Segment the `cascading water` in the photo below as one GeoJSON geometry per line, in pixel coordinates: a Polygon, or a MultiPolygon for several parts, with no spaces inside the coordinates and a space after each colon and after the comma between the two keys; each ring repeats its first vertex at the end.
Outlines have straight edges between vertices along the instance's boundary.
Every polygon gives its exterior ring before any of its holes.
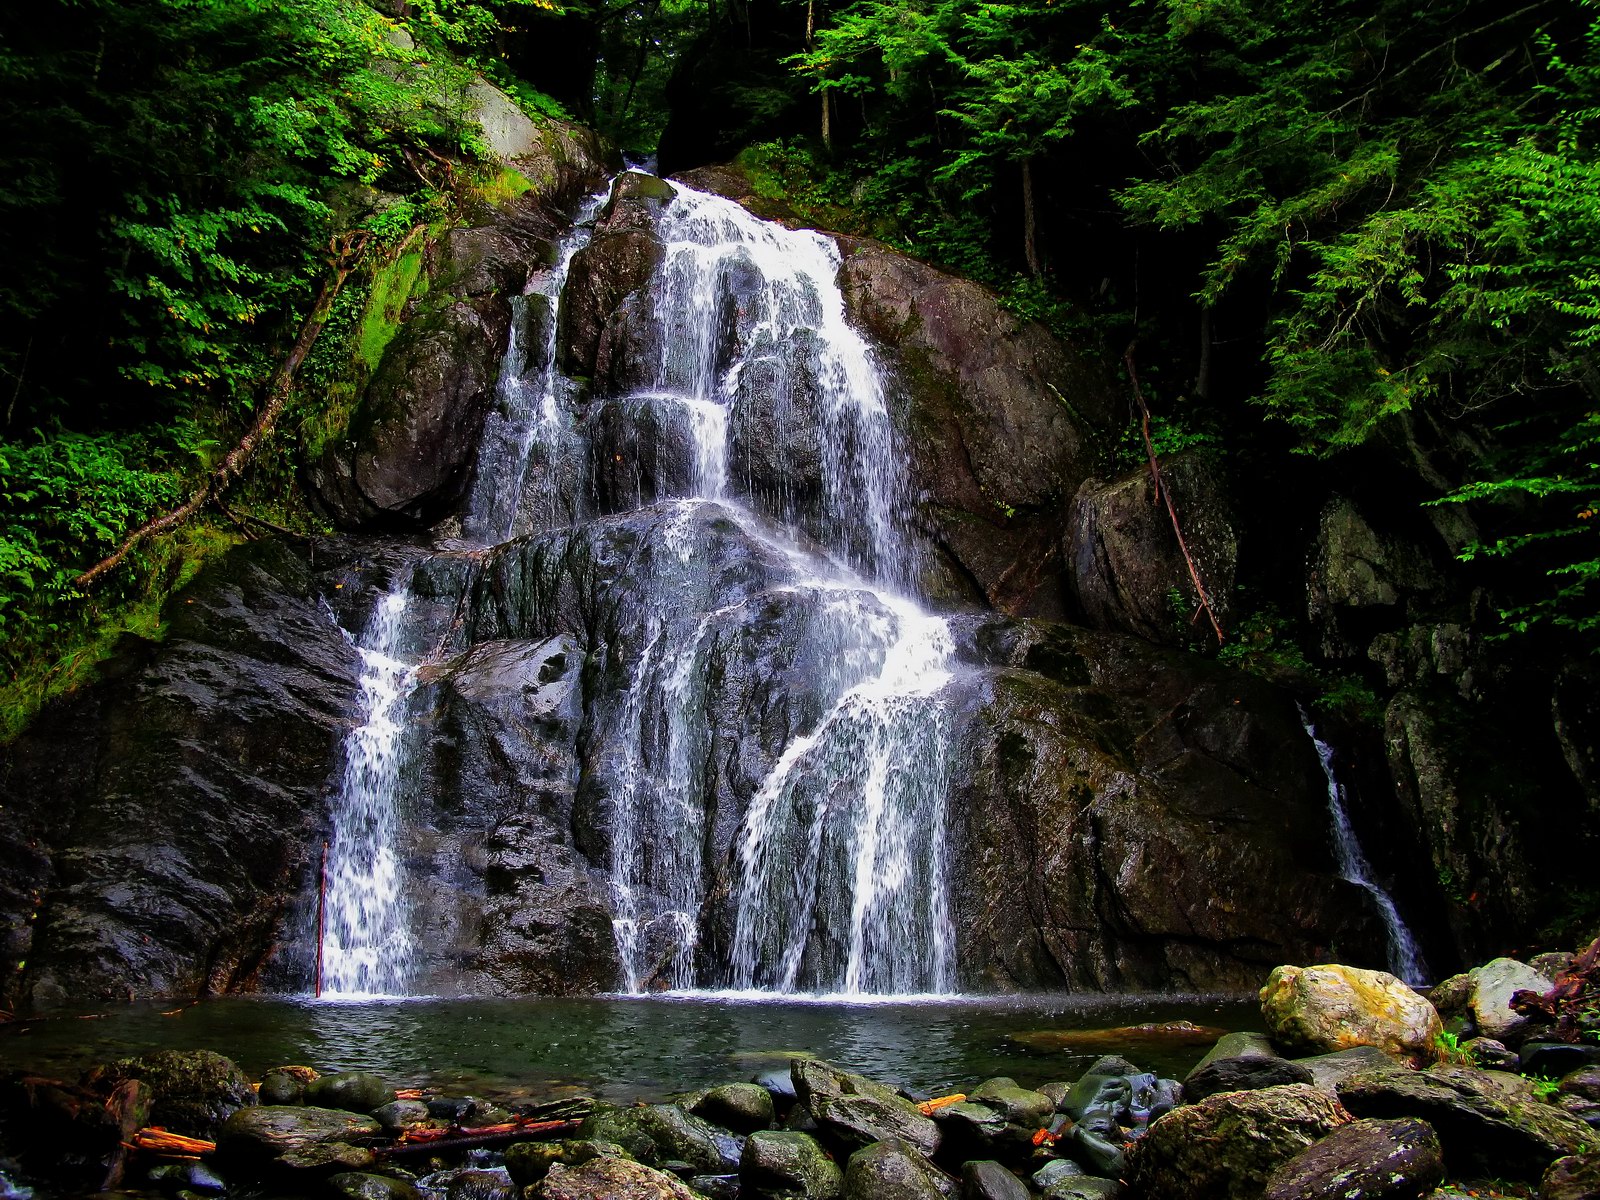
{"type": "Polygon", "coordinates": [[[657,224],[666,252],[651,289],[660,336],[651,389],[626,400],[678,407],[687,421],[694,453],[688,500],[679,502],[679,527],[696,504],[719,503],[746,529],[785,553],[795,568],[794,589],[813,593],[820,614],[808,625],[809,649],[830,702],[819,721],[784,748],[745,816],[737,849],[740,871],[731,962],[697,962],[704,889],[705,647],[724,612],[707,613],[688,634],[653,626],[631,674],[613,827],[612,870],[618,947],[630,991],[652,978],[675,988],[721,984],[744,990],[898,993],[947,991],[952,985],[949,917],[944,907],[944,719],[938,691],[950,677],[951,640],[945,623],[890,589],[911,579],[916,559],[901,532],[906,485],[879,373],[867,344],[845,321],[837,247],[819,233],[786,231],[721,198],[679,187],[657,224]],[[751,492],[749,481],[730,477],[729,429],[752,429],[815,443],[822,495],[816,510],[802,514],[792,496],[751,496],[772,518],[800,521],[839,561],[782,543],[732,495],[751,492]]]}
{"type": "MultiPolygon", "coordinates": [[[[846,322],[837,248],[826,236],[765,223],[724,199],[677,186],[654,220],[663,252],[641,313],[633,385],[596,393],[559,373],[556,341],[567,270],[591,237],[581,225],[515,305],[512,337],[463,520],[464,536],[482,546],[589,522],[593,507],[639,514],[626,586],[641,617],[599,635],[606,690],[593,694],[589,731],[603,775],[611,909],[623,987],[868,994],[936,993],[954,988],[951,920],[945,906],[946,716],[941,696],[954,656],[949,627],[907,598],[920,571],[906,528],[908,485],[872,350],[846,322]],[[714,724],[721,654],[776,621],[790,620],[783,660],[795,674],[779,745],[769,748],[722,861],[707,857],[717,805],[728,802],[711,755],[718,738],[755,739],[760,714],[739,714],[740,729],[714,724]],[[608,421],[675,445],[675,479],[630,494],[623,454],[598,456],[608,421]],[[732,524],[746,553],[771,559],[738,574],[750,587],[717,594],[703,588],[706,531],[732,524]],[[591,486],[614,463],[621,464],[601,496],[591,486]]],[[[394,847],[400,716],[412,675],[396,654],[406,601],[398,591],[383,600],[363,641],[362,726],[351,735],[331,866],[324,978],[330,992],[404,993],[409,935],[394,847]]]]}
{"type": "Polygon", "coordinates": [[[1349,817],[1344,788],[1335,772],[1332,747],[1319,736],[1307,713],[1301,708],[1302,723],[1315,748],[1326,779],[1334,837],[1334,844],[1340,877],[1366,890],[1376,902],[1382,915],[1388,936],[1389,972],[1409,984],[1423,984],[1428,979],[1428,969],[1413,935],[1402,919],[1392,897],[1374,880],[1372,868],[1357,838],[1349,817]]]}
{"type": "Polygon", "coordinates": [[[575,385],[556,368],[560,297],[574,257],[589,242],[594,219],[606,197],[604,193],[588,198],[580,210],[571,233],[559,245],[555,263],[531,278],[523,295],[512,298],[511,331],[496,390],[496,403],[485,422],[473,484],[463,516],[463,534],[484,546],[505,542],[536,518],[547,524],[559,524],[575,514],[561,511],[565,481],[553,467],[570,448],[573,436],[564,411],[575,385]],[[534,470],[533,486],[527,486],[530,469],[534,470]]]}
{"type": "Polygon", "coordinates": [[[406,702],[415,680],[415,667],[398,657],[405,630],[409,591],[402,585],[381,597],[357,646],[362,665],[360,684],[360,722],[346,739],[343,773],[334,806],[327,857],[321,938],[321,992],[330,996],[401,995],[406,993],[414,954],[399,854],[399,787],[403,755],[406,702]]]}

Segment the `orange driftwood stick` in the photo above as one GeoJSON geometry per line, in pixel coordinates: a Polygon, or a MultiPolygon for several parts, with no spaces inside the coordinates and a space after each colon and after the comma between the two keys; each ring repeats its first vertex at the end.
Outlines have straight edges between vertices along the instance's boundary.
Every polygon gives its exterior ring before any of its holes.
{"type": "Polygon", "coordinates": [[[215,1152],[216,1142],[171,1133],[160,1127],[148,1127],[138,1131],[130,1144],[135,1149],[172,1154],[199,1156],[215,1152]]]}
{"type": "Polygon", "coordinates": [[[967,1098],[966,1094],[952,1094],[922,1102],[916,1105],[924,1116],[930,1116],[935,1111],[953,1104],[965,1101],[967,1098]]]}

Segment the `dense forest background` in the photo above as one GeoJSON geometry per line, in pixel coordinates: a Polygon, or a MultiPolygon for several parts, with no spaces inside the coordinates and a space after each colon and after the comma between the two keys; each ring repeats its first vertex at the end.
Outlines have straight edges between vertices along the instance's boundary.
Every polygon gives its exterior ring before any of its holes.
{"type": "MultiPolygon", "coordinates": [[[[1143,460],[1137,397],[1158,452],[1200,448],[1223,460],[1257,536],[1241,562],[1235,624],[1218,653],[1317,667],[1298,568],[1272,559],[1273,530],[1305,527],[1331,479],[1446,528],[1489,632],[1559,659],[1589,656],[1600,633],[1600,399],[1594,354],[1600,335],[1600,9],[1585,0],[1289,0],[1268,7],[1231,0],[862,0],[845,6],[817,0],[394,0],[44,0],[0,14],[0,686],[0,735],[10,735],[49,694],[74,685],[123,631],[159,635],[158,604],[212,552],[265,527],[320,529],[295,484],[295,470],[338,431],[385,336],[384,288],[408,240],[508,180],[489,163],[466,118],[479,72],[538,114],[581,121],[664,172],[736,157],[761,188],[821,226],[874,236],[979,280],[1099,358],[1129,391],[1128,465],[1143,460]],[[90,586],[78,577],[140,524],[203,488],[269,402],[276,376],[313,318],[321,330],[284,413],[231,490],[90,586]]],[[[1339,684],[1361,698],[1361,666],[1339,684]]]]}

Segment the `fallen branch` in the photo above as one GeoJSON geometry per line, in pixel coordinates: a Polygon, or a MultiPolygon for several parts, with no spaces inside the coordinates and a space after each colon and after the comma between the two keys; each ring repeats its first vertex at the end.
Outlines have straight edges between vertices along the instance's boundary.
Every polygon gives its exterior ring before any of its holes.
{"type": "Polygon", "coordinates": [[[1210,621],[1219,645],[1225,640],[1223,631],[1195,562],[1188,548],[1175,508],[1170,489],[1166,485],[1159,466],[1150,431],[1150,415],[1135,365],[1134,354],[1137,343],[1132,341],[1125,352],[1124,361],[1141,415],[1141,429],[1156,498],[1164,501],[1178,544],[1196,593],[1200,607],[1210,621]]]}
{"type": "Polygon", "coordinates": [[[178,528],[214,497],[218,497],[239,474],[274,427],[287,404],[295,377],[327,320],[335,300],[366,246],[367,233],[359,231],[340,235],[330,240],[326,261],[330,269],[290,351],[277,368],[267,388],[266,399],[254,424],[203,486],[182,505],[155,518],[130,533],[114,552],[75,578],[73,586],[84,589],[115,569],[139,543],[149,536],[178,528]]]}
{"type": "Polygon", "coordinates": [[[395,1145],[378,1149],[373,1154],[380,1159],[425,1153],[498,1146],[521,1140],[549,1140],[577,1130],[583,1123],[578,1120],[524,1121],[467,1130],[452,1129],[437,1132],[418,1130],[407,1131],[395,1145]]]}
{"type": "Polygon", "coordinates": [[[917,1107],[924,1116],[931,1116],[933,1112],[943,1108],[966,1100],[966,1094],[954,1094],[936,1098],[919,1103],[917,1107]]]}

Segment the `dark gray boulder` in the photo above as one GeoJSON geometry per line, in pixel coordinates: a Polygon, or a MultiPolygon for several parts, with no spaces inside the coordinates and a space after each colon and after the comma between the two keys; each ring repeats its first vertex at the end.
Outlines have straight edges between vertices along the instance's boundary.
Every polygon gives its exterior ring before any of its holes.
{"type": "Polygon", "coordinates": [[[817,1141],[805,1133],[785,1131],[756,1131],[746,1141],[739,1168],[740,1185],[758,1200],[790,1200],[837,1200],[843,1190],[843,1173],[817,1141]]]}
{"type": "Polygon", "coordinates": [[[1280,1167],[1265,1184],[1264,1200],[1327,1200],[1359,1194],[1365,1200],[1423,1200],[1445,1179],[1445,1163],[1439,1139],[1427,1122],[1413,1119],[1359,1120],[1339,1128],[1280,1167]]]}
{"type": "Polygon", "coordinates": [[[1512,1084],[1514,1077],[1457,1066],[1437,1065],[1419,1073],[1395,1067],[1355,1075],[1338,1084],[1338,1099],[1354,1116],[1384,1119],[1407,1117],[1425,1121],[1437,1132],[1451,1174],[1468,1175],[1478,1173],[1511,1179],[1537,1181],[1555,1159],[1583,1151],[1594,1136],[1589,1126],[1512,1084]]]}
{"type": "Polygon", "coordinates": [[[1194,1102],[1219,1092],[1256,1089],[1286,1084],[1315,1082],[1312,1072],[1302,1065],[1278,1057],[1242,1056],[1215,1060],[1191,1072],[1183,1081],[1184,1095],[1189,1102],[1194,1102]]]}

